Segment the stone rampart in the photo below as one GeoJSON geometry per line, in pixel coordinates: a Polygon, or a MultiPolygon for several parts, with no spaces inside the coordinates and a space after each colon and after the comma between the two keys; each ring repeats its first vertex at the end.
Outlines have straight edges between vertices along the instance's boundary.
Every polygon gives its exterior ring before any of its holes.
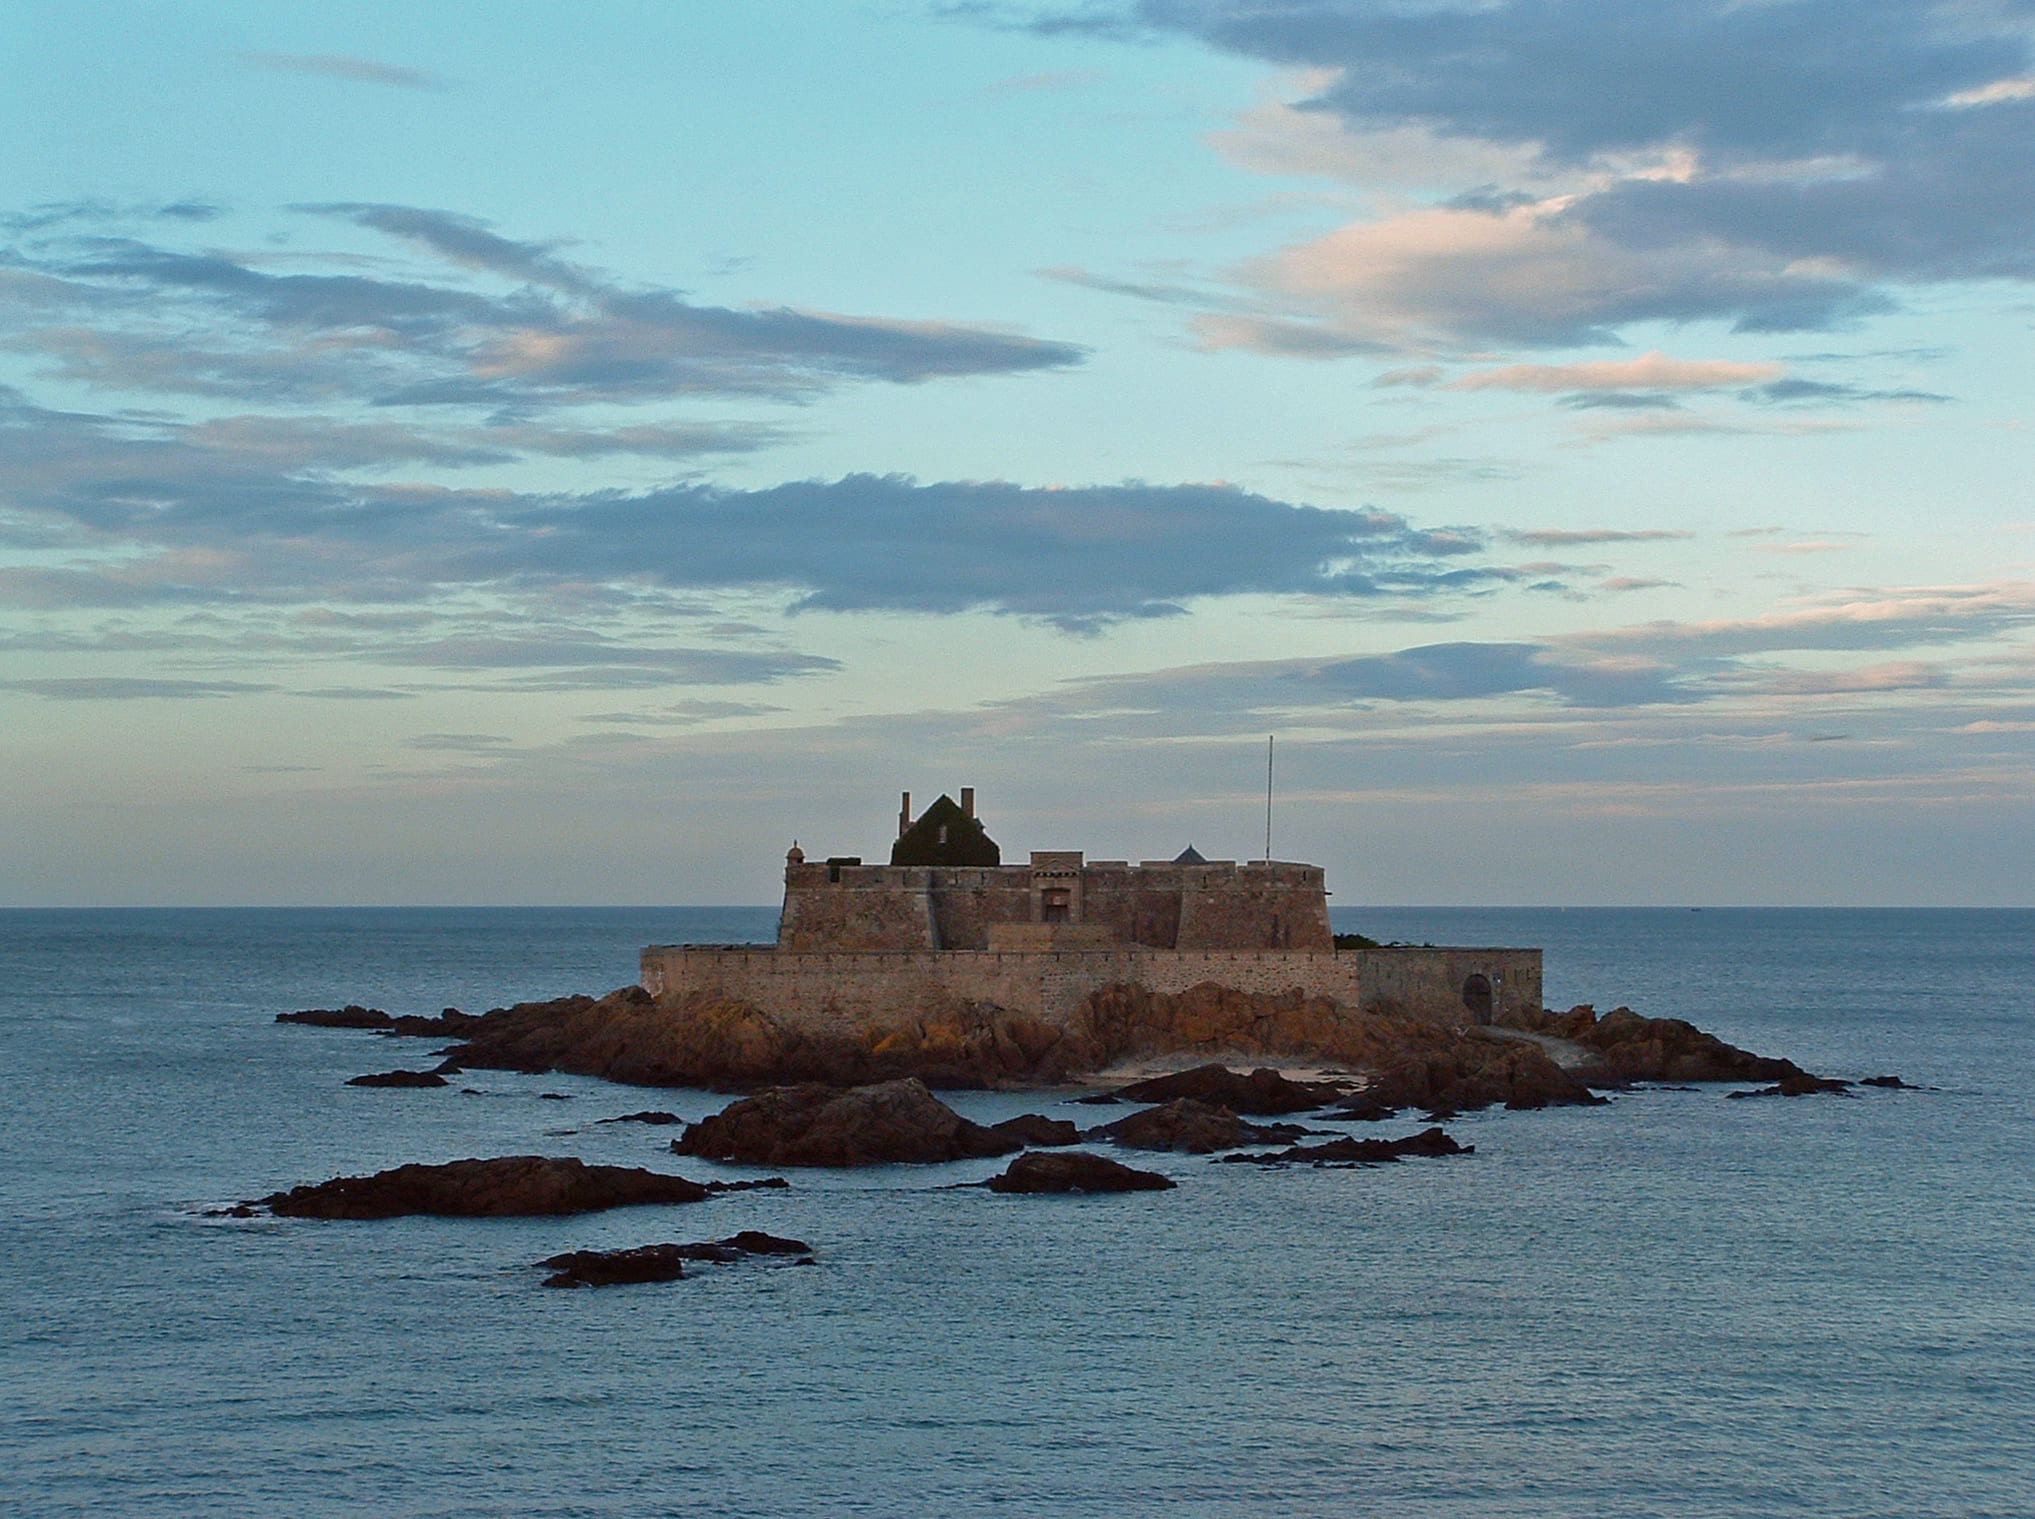
{"type": "Polygon", "coordinates": [[[642,985],[655,996],[677,998],[700,995],[750,1002],[788,1027],[817,1032],[881,1027],[940,1012],[958,1000],[986,1003],[1066,1028],[1091,992],[1111,984],[1135,984],[1174,995],[1206,982],[1249,992],[1330,997],[1352,1010],[1401,1012],[1455,1023],[1489,1021],[1497,1011],[1540,1004],[1541,955],[1539,950],[1462,948],[1337,951],[1159,951],[1123,945],[1107,950],[1009,951],[790,952],[763,946],[651,946],[642,953],[642,985]],[[1478,982],[1487,1000],[1478,1005],[1478,982]]]}

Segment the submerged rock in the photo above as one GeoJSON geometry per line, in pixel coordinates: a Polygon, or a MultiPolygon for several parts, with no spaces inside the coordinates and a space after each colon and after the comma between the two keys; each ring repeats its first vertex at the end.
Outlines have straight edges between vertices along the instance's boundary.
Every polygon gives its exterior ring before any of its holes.
{"type": "Polygon", "coordinates": [[[421,1088],[444,1087],[449,1085],[444,1076],[436,1073],[405,1070],[395,1070],[387,1072],[361,1075],[348,1080],[346,1085],[360,1087],[403,1088],[421,1088]]]}
{"type": "Polygon", "coordinates": [[[1805,1074],[1782,1079],[1777,1084],[1752,1090],[1735,1091],[1725,1094],[1730,1099],[1765,1097],[1798,1097],[1820,1093],[1841,1093],[1849,1090],[1852,1083],[1841,1079],[1820,1077],[1805,1074]]]}
{"type": "Polygon", "coordinates": [[[914,1078],[842,1091],[816,1084],[775,1088],[739,1101],[693,1125],[671,1147],[676,1154],[762,1165],[847,1167],[889,1163],[931,1163],[1006,1154],[1024,1147],[1021,1139],[963,1119],[914,1078]]]}
{"type": "Polygon", "coordinates": [[[363,1177],[345,1177],[276,1193],[258,1200],[278,1216],[366,1220],[417,1214],[460,1217],[540,1216],[571,1214],[647,1204],[679,1204],[703,1201],[717,1189],[678,1176],[619,1166],[590,1166],[572,1157],[515,1156],[493,1159],[465,1159],[437,1165],[409,1164],[363,1177]]]}
{"type": "Polygon", "coordinates": [[[1229,1109],[1234,1114],[1273,1116],[1316,1110],[1335,1102],[1349,1092],[1353,1083],[1332,1081],[1306,1082],[1289,1079],[1273,1068],[1260,1067],[1245,1075],[1218,1064],[1209,1064],[1136,1083],[1109,1094],[1117,1099],[1141,1103],[1165,1103],[1184,1098],[1229,1109]]]}
{"type": "Polygon", "coordinates": [[[1108,1158],[1080,1152],[1032,1153],[1018,1156],[1005,1171],[983,1183],[989,1190],[1000,1193],[1040,1194],[1045,1193],[1102,1193],[1172,1189],[1178,1184],[1161,1174],[1134,1169],[1108,1158]]]}
{"type": "Polygon", "coordinates": [[[685,1262],[727,1263],[749,1256],[796,1256],[812,1261],[811,1247],[804,1242],[747,1229],[722,1241],[691,1244],[666,1243],[614,1250],[582,1250],[555,1255],[537,1263],[539,1267],[554,1272],[542,1285],[554,1288],[577,1288],[653,1282],[683,1279],[685,1262]]]}
{"type": "Polygon", "coordinates": [[[1247,1122],[1226,1107],[1215,1106],[1190,1098],[1181,1098],[1088,1131],[1085,1140],[1105,1140],[1136,1149],[1204,1154],[1256,1144],[1292,1143],[1308,1133],[1303,1127],[1289,1124],[1258,1125],[1247,1122]]]}
{"type": "Polygon", "coordinates": [[[679,1124],[684,1121],[676,1113],[660,1110],[645,1110],[596,1121],[601,1124],[638,1123],[656,1126],[666,1126],[679,1124]]]}
{"type": "Polygon", "coordinates": [[[1280,1152],[1231,1154],[1222,1157],[1223,1162],[1282,1164],[1296,1162],[1323,1163],[1392,1163],[1408,1156],[1441,1157],[1474,1153],[1474,1146],[1461,1145],[1439,1127],[1431,1127],[1418,1134],[1398,1140],[1343,1138],[1312,1146],[1296,1146],[1280,1152]]]}
{"type": "Polygon", "coordinates": [[[1873,1077],[1863,1078],[1856,1084],[1866,1087],[1900,1090],[1923,1090],[1920,1087],[1907,1083],[1899,1076],[1890,1074],[1873,1077]]]}

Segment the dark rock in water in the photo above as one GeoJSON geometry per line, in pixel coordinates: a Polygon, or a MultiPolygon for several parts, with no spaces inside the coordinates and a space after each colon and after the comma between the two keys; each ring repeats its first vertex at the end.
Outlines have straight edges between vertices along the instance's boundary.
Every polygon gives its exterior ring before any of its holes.
{"type": "Polygon", "coordinates": [[[1368,1122],[1384,1121],[1395,1117],[1400,1108],[1379,1100],[1366,1091],[1351,1098],[1339,1105],[1332,1116],[1338,1119],[1368,1122]]]}
{"type": "Polygon", "coordinates": [[[789,1183],[784,1177],[768,1177],[759,1179],[731,1181],[715,1180],[706,1183],[707,1191],[714,1193],[759,1190],[780,1190],[789,1188],[789,1183]]]}
{"type": "Polygon", "coordinates": [[[552,1101],[568,1101],[573,1099],[570,1094],[547,1092],[538,1093],[539,1100],[552,1101]]]}
{"type": "Polygon", "coordinates": [[[1022,1145],[1038,1147],[1058,1147],[1080,1143],[1081,1135],[1077,1125],[1070,1121],[1052,1119],[1036,1114],[1025,1114],[988,1126],[991,1132],[1016,1138],[1022,1145]]]}
{"type": "Polygon", "coordinates": [[[1343,1138],[1312,1146],[1296,1146],[1280,1152],[1225,1155],[1222,1161],[1272,1164],[1298,1162],[1321,1163],[1391,1163],[1408,1156],[1441,1157],[1474,1153],[1474,1146],[1462,1146],[1439,1127],[1431,1127],[1414,1136],[1397,1140],[1343,1138]]]}
{"type": "Polygon", "coordinates": [[[1300,1082],[1285,1077],[1275,1069],[1259,1067],[1246,1076],[1219,1064],[1210,1064],[1126,1086],[1111,1094],[1122,1100],[1143,1103],[1168,1103],[1185,1097],[1210,1106],[1224,1106],[1234,1113],[1258,1116],[1281,1115],[1314,1110],[1339,1100],[1351,1089],[1348,1082],[1300,1082]]]}
{"type": "Polygon", "coordinates": [[[1731,1045],[1679,1019],[1649,1019],[1621,1006],[1600,1018],[1586,1004],[1561,1015],[1544,1013],[1527,1019],[1534,1031],[1574,1041],[1592,1052],[1597,1058],[1580,1073],[1591,1085],[1621,1085],[1639,1081],[1672,1083],[1757,1081],[1778,1082],[1807,1074],[1790,1061],[1760,1056],[1731,1045]]]}
{"type": "Polygon", "coordinates": [[[813,1247],[803,1241],[771,1235],[762,1231],[744,1230],[720,1242],[724,1246],[746,1254],[765,1255],[810,1255],[813,1247]]]}
{"type": "Polygon", "coordinates": [[[1899,1090],[1919,1090],[1922,1089],[1906,1082],[1897,1075],[1883,1075],[1874,1077],[1863,1078],[1857,1084],[1864,1087],[1899,1090]]]}
{"type": "Polygon", "coordinates": [[[239,1203],[228,1207],[205,1210],[202,1216],[209,1218],[217,1218],[228,1217],[238,1219],[246,1219],[258,1216],[255,1207],[246,1203],[239,1203]]]}
{"type": "Polygon", "coordinates": [[[1171,1179],[1159,1174],[1137,1170],[1101,1156],[1079,1152],[1045,1153],[1030,1152],[1016,1158],[1004,1172],[984,1183],[990,1190],[1000,1193],[1097,1193],[1171,1189],[1178,1185],[1171,1179]]]}
{"type": "Polygon", "coordinates": [[[1445,1048],[1403,1057],[1386,1064],[1350,1105],[1351,1116],[1368,1116],[1382,1111],[1415,1108],[1437,1115],[1476,1110],[1502,1104],[1512,1110],[1529,1110],[1555,1105],[1587,1105],[1599,1102],[1582,1080],[1561,1068],[1539,1044],[1521,1041],[1463,1040],[1445,1048]]]}
{"type": "Polygon", "coordinates": [[[1260,1125],[1247,1122],[1225,1107],[1214,1106],[1189,1098],[1181,1098],[1088,1131],[1085,1140],[1107,1140],[1130,1148],[1203,1154],[1249,1145],[1273,1143],[1290,1144],[1308,1133],[1301,1126],[1286,1124],[1260,1125]]]}
{"type": "Polygon", "coordinates": [[[665,1126],[677,1124],[683,1121],[677,1114],[660,1110],[647,1110],[596,1121],[601,1124],[613,1124],[634,1122],[657,1126],[665,1126]]]}
{"type": "Polygon", "coordinates": [[[1725,1094],[1729,1100],[1758,1097],[1798,1097],[1825,1092],[1846,1092],[1852,1084],[1842,1079],[1817,1077],[1805,1073],[1785,1078],[1775,1085],[1747,1091],[1737,1091],[1725,1094]]]}
{"type": "Polygon", "coordinates": [[[437,1018],[406,1014],[393,1019],[385,1031],[397,1037],[433,1037],[460,1036],[481,1022],[479,1018],[448,1006],[437,1018]]]}
{"type": "Polygon", "coordinates": [[[1081,1097],[1073,1100],[1080,1105],[1118,1105],[1119,1101],[1118,1097],[1110,1093],[1098,1093],[1081,1097]]]}
{"type": "Polygon", "coordinates": [[[441,1037],[463,1035],[482,1021],[455,1008],[446,1008],[438,1018],[413,1015],[393,1016],[382,1010],[351,1004],[339,1009],[310,1009],[276,1015],[276,1022],[331,1028],[369,1030],[393,1036],[441,1037]]]}
{"type": "Polygon", "coordinates": [[[346,1085],[360,1087],[405,1088],[423,1088],[444,1087],[448,1085],[444,1076],[436,1073],[405,1070],[395,1070],[386,1072],[361,1075],[347,1081],[346,1085]]]}
{"type": "Polygon", "coordinates": [[[683,1263],[688,1257],[685,1247],[673,1244],[657,1244],[609,1251],[579,1251],[553,1256],[538,1264],[555,1272],[542,1285],[553,1288],[581,1288],[669,1281],[684,1279],[683,1263]]]}
{"type": "Polygon", "coordinates": [[[966,1120],[942,1103],[916,1078],[908,1078],[844,1091],[820,1085],[777,1087],[739,1101],[691,1126],[672,1146],[673,1153],[754,1164],[841,1167],[891,1163],[928,1163],[1006,1154],[1023,1147],[1023,1141],[966,1120]]]}
{"type": "Polygon", "coordinates": [[[314,1185],[304,1185],[260,1199],[276,1216],[367,1220],[417,1214],[459,1217],[545,1216],[581,1213],[626,1206],[699,1202],[715,1190],[678,1176],[619,1166],[589,1166],[574,1157],[513,1156],[495,1159],[466,1159],[438,1165],[410,1164],[363,1177],[344,1177],[314,1185]]]}
{"type": "Polygon", "coordinates": [[[354,1004],[338,1009],[313,1009],[277,1014],[274,1022],[340,1029],[390,1029],[397,1021],[384,1011],[354,1004]]]}
{"type": "Polygon", "coordinates": [[[813,1263],[809,1244],[748,1229],[721,1241],[692,1244],[665,1243],[611,1251],[583,1250],[556,1255],[539,1262],[539,1267],[555,1272],[542,1285],[557,1288],[578,1288],[676,1280],[684,1278],[683,1262],[728,1263],[750,1255],[803,1257],[797,1264],[813,1263]]]}

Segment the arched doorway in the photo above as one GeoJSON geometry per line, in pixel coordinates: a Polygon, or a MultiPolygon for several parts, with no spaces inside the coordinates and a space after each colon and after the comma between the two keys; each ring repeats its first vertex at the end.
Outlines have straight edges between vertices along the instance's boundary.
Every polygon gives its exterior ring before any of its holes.
{"type": "Polygon", "coordinates": [[[1469,975],[1463,986],[1462,1000],[1474,1023],[1484,1025],[1491,1023],[1493,1008],[1493,995],[1491,981],[1481,973],[1469,975]]]}

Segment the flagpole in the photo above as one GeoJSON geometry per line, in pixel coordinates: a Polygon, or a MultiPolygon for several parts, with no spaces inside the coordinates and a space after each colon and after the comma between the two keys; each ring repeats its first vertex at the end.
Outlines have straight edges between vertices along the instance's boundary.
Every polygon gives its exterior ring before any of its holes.
{"type": "Polygon", "coordinates": [[[1272,859],[1273,774],[1273,753],[1274,737],[1268,734],[1267,765],[1267,797],[1266,806],[1265,861],[1269,865],[1272,859]]]}

